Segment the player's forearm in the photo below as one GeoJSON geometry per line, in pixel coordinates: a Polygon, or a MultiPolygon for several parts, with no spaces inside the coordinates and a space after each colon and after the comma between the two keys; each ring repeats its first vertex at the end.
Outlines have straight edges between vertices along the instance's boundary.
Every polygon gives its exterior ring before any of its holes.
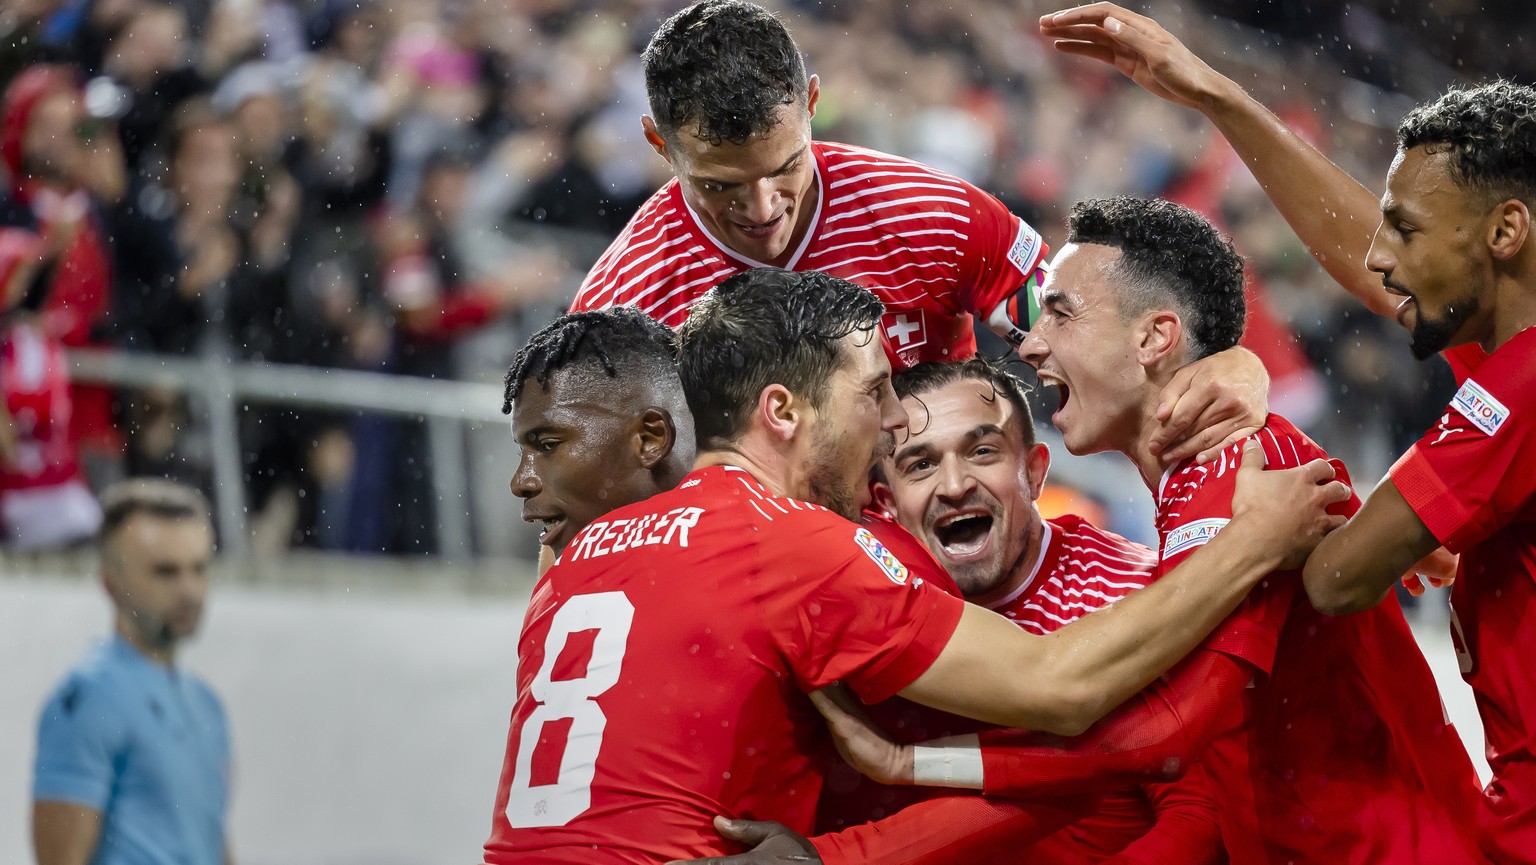
{"type": "Polygon", "coordinates": [[[1076,723],[1056,732],[1080,733],[1183,659],[1228,616],[1259,581],[1274,570],[1278,563],[1257,529],[1247,520],[1232,520],[1219,534],[1161,579],[1108,608],[1082,618],[1050,635],[1051,649],[1034,670],[1048,679],[1047,690],[1065,700],[1076,723]]]}
{"type": "Polygon", "coordinates": [[[1283,121],[1231,81],[1224,79],[1202,102],[1201,109],[1241,157],[1289,225],[1331,277],[1374,312],[1391,317],[1397,304],[1384,290],[1377,276],[1365,268],[1366,257],[1381,217],[1377,196],[1292,131],[1283,121]]]}
{"type": "Polygon", "coordinates": [[[950,796],[919,803],[885,819],[810,839],[825,865],[863,865],[868,862],[883,865],[941,865],[1005,860],[1076,819],[1092,805],[1093,797],[1039,805],[990,800],[977,796],[950,796]]]}
{"type": "Polygon", "coordinates": [[[990,795],[1029,798],[1075,793],[1099,793],[1125,784],[1168,780],[1179,777],[1205,749],[1222,718],[1229,717],[1232,703],[1251,678],[1250,667],[1218,651],[1199,649],[1165,681],[1155,684],[1125,703],[1083,735],[1068,739],[1016,730],[988,730],[975,736],[983,775],[980,786],[990,795]]]}
{"type": "Polygon", "coordinates": [[[1326,537],[1308,559],[1303,570],[1303,583],[1309,599],[1318,611],[1330,615],[1342,615],[1370,609],[1379,604],[1409,569],[1439,546],[1439,542],[1407,503],[1393,481],[1389,478],[1377,487],[1348,524],[1326,537]]]}

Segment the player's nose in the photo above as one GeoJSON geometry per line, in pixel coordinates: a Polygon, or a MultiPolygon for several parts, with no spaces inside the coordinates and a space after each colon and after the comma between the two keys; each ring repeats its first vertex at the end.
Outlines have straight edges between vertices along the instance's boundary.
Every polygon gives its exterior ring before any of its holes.
{"type": "Polygon", "coordinates": [[[1042,336],[1038,325],[1029,331],[1025,339],[1018,347],[1018,353],[1022,359],[1038,369],[1043,361],[1051,354],[1049,345],[1042,336]]]}
{"type": "Polygon", "coordinates": [[[512,493],[517,497],[525,499],[533,497],[542,491],[542,481],[532,467],[531,462],[526,455],[520,460],[510,484],[512,493]]]}
{"type": "Polygon", "coordinates": [[[739,214],[752,224],[759,225],[769,222],[774,218],[779,198],[778,189],[766,178],[754,183],[744,185],[742,196],[737,205],[739,214]]]}
{"type": "Polygon", "coordinates": [[[1383,232],[1385,228],[1385,221],[1377,229],[1373,236],[1371,245],[1368,251],[1365,262],[1368,270],[1389,276],[1395,267],[1395,261],[1383,241],[1383,232]]]}

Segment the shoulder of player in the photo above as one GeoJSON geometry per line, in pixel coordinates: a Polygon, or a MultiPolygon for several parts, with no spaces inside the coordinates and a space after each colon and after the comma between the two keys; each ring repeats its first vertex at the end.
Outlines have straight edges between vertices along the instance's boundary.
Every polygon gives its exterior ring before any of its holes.
{"type": "Polygon", "coordinates": [[[126,716],[126,712],[121,707],[123,699],[131,689],[124,686],[125,671],[119,661],[114,659],[111,644],[93,648],[66,672],[49,696],[44,708],[43,723],[60,720],[65,716],[81,717],[81,712],[88,712],[91,718],[113,718],[126,716]]]}
{"type": "Polygon", "coordinates": [[[836,201],[840,189],[859,190],[861,205],[866,204],[865,197],[873,189],[878,196],[882,190],[890,197],[900,197],[911,189],[911,183],[927,184],[939,189],[970,194],[985,194],[968,182],[956,176],[914,160],[862,147],[832,142],[815,142],[814,146],[822,156],[826,170],[832,199],[836,201]]]}
{"type": "MultiPolygon", "coordinates": [[[[578,292],[578,299],[595,289],[605,289],[616,283],[634,278],[633,265],[644,259],[656,258],[689,241],[679,196],[675,192],[677,184],[675,179],[651,196],[639,209],[587,273],[578,292]]],[[[661,268],[643,282],[647,285],[666,280],[674,271],[670,268],[661,268]]]]}
{"type": "Polygon", "coordinates": [[[1053,533],[1052,541],[1071,553],[1062,558],[1093,559],[1122,563],[1129,568],[1155,564],[1157,554],[1152,549],[1075,515],[1065,515],[1047,520],[1051,525],[1053,533]]]}

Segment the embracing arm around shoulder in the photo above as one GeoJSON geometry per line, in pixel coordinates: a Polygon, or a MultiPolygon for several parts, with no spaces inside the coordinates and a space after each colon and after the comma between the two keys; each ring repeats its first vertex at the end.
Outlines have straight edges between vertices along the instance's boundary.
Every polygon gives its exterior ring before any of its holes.
{"type": "Polygon", "coordinates": [[[1418,562],[1441,546],[1389,477],[1379,485],[1345,526],[1324,539],[1307,561],[1304,571],[1304,583],[1309,599],[1318,611],[1331,615],[1341,615],[1366,610],[1380,603],[1396,582],[1418,562]]]}
{"type": "Polygon", "coordinates": [[[33,840],[38,865],[86,865],[95,853],[101,831],[102,813],[94,808],[72,802],[56,800],[39,800],[34,802],[33,817],[33,840]]]}
{"type": "Polygon", "coordinates": [[[1233,518],[1219,534],[1158,581],[1105,609],[1046,635],[1032,635],[995,613],[967,604],[955,633],[932,665],[903,691],[904,697],[942,710],[1009,727],[1076,736],[1181,660],[1233,611],[1255,584],[1270,572],[1297,566],[1325,534],[1343,524],[1343,517],[1327,513],[1327,508],[1350,497],[1349,487],[1334,479],[1334,469],[1323,459],[1292,469],[1265,471],[1260,447],[1252,440],[1245,447],[1232,506],[1233,518]]]}

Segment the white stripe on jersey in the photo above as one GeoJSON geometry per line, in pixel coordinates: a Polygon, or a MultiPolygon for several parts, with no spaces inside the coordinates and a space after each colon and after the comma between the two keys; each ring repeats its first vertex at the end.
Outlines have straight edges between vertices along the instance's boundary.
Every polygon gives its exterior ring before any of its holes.
{"type": "MultiPolygon", "coordinates": [[[[930,181],[929,185],[953,190],[962,193],[964,189],[951,183],[945,183],[946,179],[943,175],[936,175],[932,172],[918,169],[911,166],[899,166],[905,170],[877,171],[863,173],[856,176],[835,181],[828,185],[830,190],[878,177],[923,178],[930,181]]],[[[839,168],[857,164],[870,164],[867,163],[843,162],[838,164],[839,168]]]]}
{"type": "Polygon", "coordinates": [[[598,280],[606,280],[614,276],[611,269],[621,261],[628,260],[627,269],[638,263],[650,254],[637,255],[653,245],[659,250],[666,249],[665,232],[683,227],[682,220],[673,218],[668,214],[669,221],[654,223],[638,229],[623,247],[616,245],[606,253],[591,270],[592,278],[598,280]]]}
{"type": "MultiPolygon", "coordinates": [[[[905,189],[926,189],[938,192],[951,192],[961,195],[965,194],[962,187],[923,182],[889,184],[872,188],[859,190],[829,201],[829,206],[835,206],[884,192],[905,189]]],[[[969,203],[963,199],[950,196],[939,195],[897,199],[892,203],[936,201],[954,203],[965,206],[969,203]]]]}
{"type": "MultiPolygon", "coordinates": [[[[916,198],[874,202],[864,207],[845,211],[824,220],[824,226],[846,219],[871,213],[877,210],[908,205],[915,203],[950,203],[965,207],[969,203],[961,199],[933,196],[916,198]]],[[[894,218],[894,220],[933,218],[957,219],[963,222],[970,223],[969,217],[959,214],[940,211],[923,211],[904,214],[894,218]]],[[[881,225],[893,220],[868,223],[869,226],[881,225]]],[[[831,233],[821,234],[824,239],[831,233]]]]}

